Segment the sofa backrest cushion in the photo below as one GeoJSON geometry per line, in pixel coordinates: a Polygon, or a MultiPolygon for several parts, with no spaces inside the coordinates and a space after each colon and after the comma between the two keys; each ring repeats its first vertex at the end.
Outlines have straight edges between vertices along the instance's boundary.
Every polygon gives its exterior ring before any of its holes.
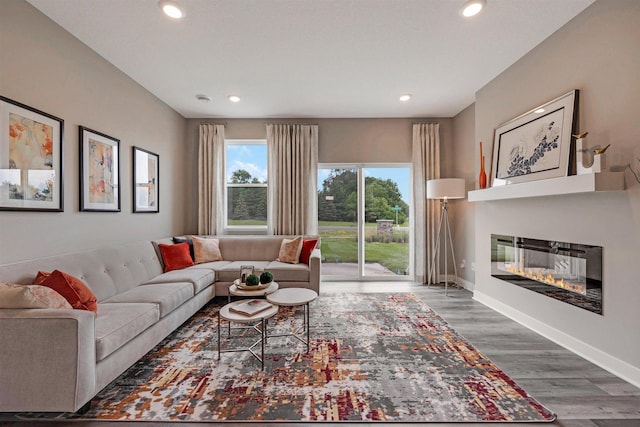
{"type": "Polygon", "coordinates": [[[39,270],[49,272],[57,269],[74,276],[83,281],[96,297],[98,302],[145,282],[162,273],[162,267],[155,251],[149,240],[135,243],[107,247],[83,252],[73,253],[3,265],[0,265],[0,276],[3,281],[22,284],[32,284],[39,270]]]}
{"type": "Polygon", "coordinates": [[[220,241],[220,249],[223,259],[229,261],[275,261],[279,255],[282,242],[284,238],[291,239],[297,236],[270,236],[216,236],[220,241]]]}
{"type": "MultiPolygon", "coordinates": [[[[197,236],[200,237],[207,237],[219,239],[219,248],[224,261],[275,261],[278,257],[283,239],[292,239],[299,236],[273,235],[218,235],[214,236],[197,236]]],[[[153,242],[157,250],[158,244],[169,244],[173,243],[172,238],[164,238],[153,242]]],[[[318,239],[318,236],[303,236],[303,239],[318,239]]],[[[192,236],[178,236],[183,238],[192,236]]]]}

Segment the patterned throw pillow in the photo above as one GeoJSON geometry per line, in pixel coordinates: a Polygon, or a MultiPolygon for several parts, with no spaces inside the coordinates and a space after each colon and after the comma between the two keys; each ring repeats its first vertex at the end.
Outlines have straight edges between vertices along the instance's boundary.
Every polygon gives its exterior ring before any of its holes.
{"type": "Polygon", "coordinates": [[[37,285],[22,285],[4,282],[0,282],[0,308],[40,308],[63,309],[72,309],[71,305],[67,301],[67,300],[54,290],[48,287],[37,285]]]}
{"type": "Polygon", "coordinates": [[[302,248],[302,244],[303,240],[302,236],[292,239],[288,239],[284,238],[282,241],[281,246],[278,257],[276,260],[281,262],[294,264],[298,264],[300,255],[302,248]]]}
{"type": "Polygon", "coordinates": [[[164,272],[181,269],[195,265],[190,255],[188,243],[180,243],[178,244],[157,244],[161,254],[165,265],[164,272]]]}
{"type": "Polygon", "coordinates": [[[223,258],[219,248],[219,239],[211,238],[203,238],[192,236],[195,259],[194,260],[196,264],[223,260],[223,258]]]}
{"type": "Polygon", "coordinates": [[[318,239],[307,239],[303,240],[301,253],[299,259],[300,263],[309,264],[310,254],[311,256],[312,251],[316,248],[318,243],[318,239]]]}
{"type": "Polygon", "coordinates": [[[74,309],[87,310],[97,313],[97,300],[95,296],[83,281],[71,275],[55,269],[52,273],[38,272],[34,284],[48,287],[54,290],[64,297],[74,309]]]}

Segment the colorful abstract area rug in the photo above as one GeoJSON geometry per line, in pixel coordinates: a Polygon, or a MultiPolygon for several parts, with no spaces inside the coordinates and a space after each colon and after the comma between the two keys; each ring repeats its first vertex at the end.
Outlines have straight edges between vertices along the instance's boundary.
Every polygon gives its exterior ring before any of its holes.
{"type": "MultiPolygon", "coordinates": [[[[216,314],[223,302],[216,301],[208,305],[94,398],[91,409],[82,419],[162,421],[357,421],[411,422],[554,421],[555,415],[531,397],[508,376],[455,331],[438,315],[412,294],[324,294],[310,304],[311,333],[310,352],[306,353],[306,345],[292,338],[270,338],[265,349],[265,370],[250,353],[225,353],[217,360],[216,314]]],[[[269,322],[269,333],[290,332],[300,325],[303,313],[284,307],[269,322]]],[[[238,345],[244,340],[255,341],[255,336],[239,338],[231,344],[238,345]]]]}

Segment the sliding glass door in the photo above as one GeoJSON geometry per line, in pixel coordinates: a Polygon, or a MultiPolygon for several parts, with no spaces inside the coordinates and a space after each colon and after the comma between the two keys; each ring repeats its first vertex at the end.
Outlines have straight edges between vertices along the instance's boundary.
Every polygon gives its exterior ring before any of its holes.
{"type": "Polygon", "coordinates": [[[371,164],[351,165],[320,165],[318,180],[318,222],[322,253],[322,274],[324,280],[412,280],[411,246],[412,242],[411,223],[409,216],[410,208],[410,167],[406,165],[375,165],[371,164]]]}

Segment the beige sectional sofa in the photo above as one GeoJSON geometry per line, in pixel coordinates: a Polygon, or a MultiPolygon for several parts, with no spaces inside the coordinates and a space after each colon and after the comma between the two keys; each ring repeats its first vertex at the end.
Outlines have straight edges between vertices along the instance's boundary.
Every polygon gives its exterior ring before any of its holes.
{"type": "MultiPolygon", "coordinates": [[[[98,314],[84,310],[62,309],[0,309],[0,412],[38,411],[49,412],[76,412],[101,390],[213,298],[227,295],[229,285],[238,277],[241,265],[254,265],[256,272],[270,270],[281,287],[305,287],[319,292],[320,268],[320,250],[315,248],[308,264],[286,264],[275,261],[283,236],[217,236],[224,261],[205,263],[165,273],[155,243],[147,241],[39,259],[0,266],[0,281],[27,285],[32,283],[38,271],[61,270],[82,280],[98,299],[98,314]]],[[[170,237],[156,242],[172,244],[170,237]]]]}

